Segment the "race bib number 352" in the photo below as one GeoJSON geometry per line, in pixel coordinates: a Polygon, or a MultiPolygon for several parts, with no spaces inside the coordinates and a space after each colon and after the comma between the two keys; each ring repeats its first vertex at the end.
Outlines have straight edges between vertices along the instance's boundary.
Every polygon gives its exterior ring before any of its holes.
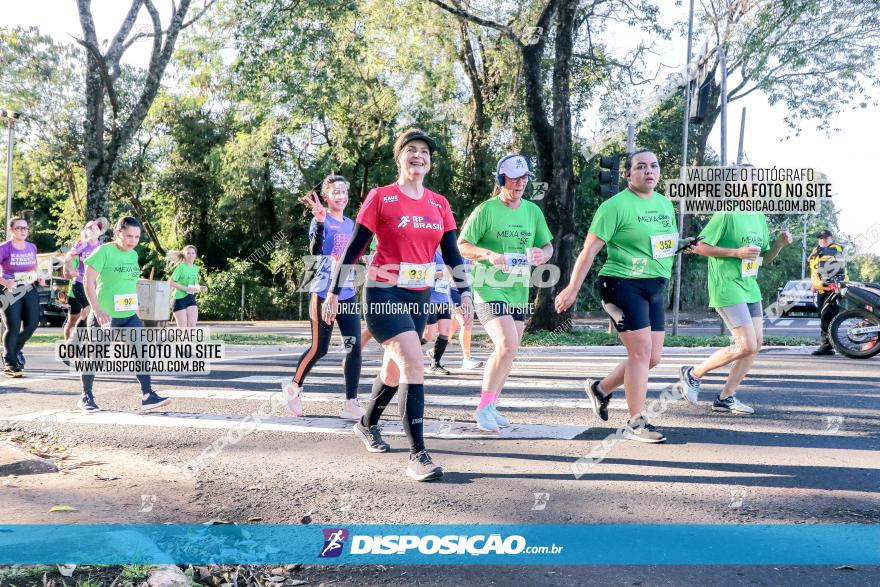
{"type": "Polygon", "coordinates": [[[120,312],[125,311],[136,311],[138,308],[138,298],[136,294],[119,294],[114,296],[114,311],[120,312]]]}
{"type": "Polygon", "coordinates": [[[652,255],[654,259],[661,259],[670,257],[675,255],[678,244],[678,233],[672,233],[670,234],[651,236],[651,243],[652,255]]]}

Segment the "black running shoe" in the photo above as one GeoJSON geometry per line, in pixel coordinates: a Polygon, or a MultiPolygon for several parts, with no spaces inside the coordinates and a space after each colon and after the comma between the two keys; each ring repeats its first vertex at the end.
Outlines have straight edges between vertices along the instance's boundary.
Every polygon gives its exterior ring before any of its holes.
{"type": "Polygon", "coordinates": [[[832,347],[828,346],[821,346],[810,354],[814,356],[825,356],[834,355],[835,353],[832,347]]]}
{"type": "Polygon", "coordinates": [[[585,389],[587,397],[592,409],[597,417],[604,421],[608,421],[608,407],[612,394],[604,395],[598,389],[599,380],[587,379],[585,382],[585,389]]]}
{"type": "Polygon", "coordinates": [[[164,406],[170,403],[172,399],[159,396],[159,395],[152,391],[148,394],[142,395],[142,402],[141,411],[147,411],[164,406]]]}
{"type": "Polygon", "coordinates": [[[353,429],[356,436],[362,441],[369,452],[378,453],[388,452],[391,446],[382,439],[380,428],[377,424],[368,428],[363,427],[360,421],[354,424],[353,429]]]}
{"type": "Polygon", "coordinates": [[[92,394],[84,394],[77,403],[77,407],[85,414],[92,413],[100,411],[100,409],[97,405],[92,394]]]}
{"type": "Polygon", "coordinates": [[[442,467],[434,464],[426,449],[410,456],[410,461],[406,471],[407,476],[417,481],[429,481],[438,479],[442,477],[444,473],[442,467]]]}

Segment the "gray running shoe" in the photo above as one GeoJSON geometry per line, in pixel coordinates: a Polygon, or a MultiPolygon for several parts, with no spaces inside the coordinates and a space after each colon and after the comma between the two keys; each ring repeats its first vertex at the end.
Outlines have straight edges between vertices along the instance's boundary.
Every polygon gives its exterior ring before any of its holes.
{"type": "Polygon", "coordinates": [[[738,400],[735,396],[731,396],[722,400],[719,395],[713,403],[712,411],[728,412],[740,415],[749,415],[754,413],[754,409],[738,400]]]}
{"type": "Polygon", "coordinates": [[[599,380],[587,379],[584,386],[587,397],[592,409],[598,418],[604,421],[608,421],[608,407],[612,394],[604,395],[599,391],[598,386],[599,380]]]}
{"type": "Polygon", "coordinates": [[[682,366],[680,369],[680,380],[678,386],[678,390],[684,400],[693,405],[697,404],[700,387],[700,380],[693,376],[694,367],[690,366],[682,366]]]}
{"type": "Polygon", "coordinates": [[[390,451],[390,445],[383,440],[381,436],[380,427],[376,425],[366,428],[361,425],[361,422],[356,422],[353,427],[353,431],[358,438],[362,440],[367,450],[374,453],[383,453],[390,451]]]}
{"type": "Polygon", "coordinates": [[[438,479],[442,477],[444,473],[442,467],[434,464],[426,449],[422,451],[410,456],[410,461],[406,471],[407,476],[417,481],[429,481],[438,479]]]}
{"type": "Polygon", "coordinates": [[[661,443],[665,441],[666,437],[652,425],[647,422],[642,416],[634,420],[630,420],[624,430],[624,437],[628,439],[646,443],[661,443]]]}

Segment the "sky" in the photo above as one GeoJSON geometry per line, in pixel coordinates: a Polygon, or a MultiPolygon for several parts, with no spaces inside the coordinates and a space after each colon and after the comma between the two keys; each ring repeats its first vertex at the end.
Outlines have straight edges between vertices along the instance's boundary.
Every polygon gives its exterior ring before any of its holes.
{"type": "MultiPolygon", "coordinates": [[[[806,121],[799,136],[784,140],[791,132],[784,122],[785,109],[782,105],[770,106],[761,92],[755,92],[731,104],[728,113],[728,153],[731,160],[735,158],[738,144],[741,109],[746,107],[745,151],[750,162],[761,167],[811,167],[823,171],[831,180],[840,231],[854,238],[880,223],[880,194],[876,188],[863,185],[866,172],[858,167],[867,163],[876,151],[876,137],[880,136],[880,114],[874,109],[845,112],[835,118],[831,127],[841,129],[829,135],[815,129],[816,122],[806,121]]],[[[3,26],[35,26],[60,42],[69,42],[72,36],[82,36],[75,0],[31,0],[26,3],[17,1],[15,9],[3,11],[3,26]]],[[[121,0],[91,0],[99,40],[109,38],[115,33],[130,4],[121,0]]],[[[126,55],[126,62],[145,64],[149,58],[150,43],[142,42],[134,45],[126,55]]],[[[664,11],[665,18],[687,18],[685,5],[664,11]]],[[[156,4],[163,16],[163,22],[167,22],[171,4],[169,0],[159,0],[156,4]]],[[[685,61],[683,40],[673,41],[669,49],[681,55],[680,65],[685,61]]],[[[709,142],[716,152],[720,151],[720,132],[717,123],[709,142]]],[[[151,22],[143,9],[137,22],[146,26],[151,22]]],[[[880,255],[880,242],[876,242],[867,250],[880,255]]],[[[191,10],[202,3],[197,1],[191,10]]],[[[695,39],[695,47],[702,39],[695,39]]]]}

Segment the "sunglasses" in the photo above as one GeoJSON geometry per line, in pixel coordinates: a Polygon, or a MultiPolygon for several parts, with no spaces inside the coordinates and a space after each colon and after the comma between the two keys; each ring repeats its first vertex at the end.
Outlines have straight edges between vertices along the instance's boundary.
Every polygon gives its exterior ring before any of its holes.
{"type": "Polygon", "coordinates": [[[25,231],[29,230],[29,227],[26,225],[19,225],[13,227],[13,230],[25,230],[25,231]]]}

